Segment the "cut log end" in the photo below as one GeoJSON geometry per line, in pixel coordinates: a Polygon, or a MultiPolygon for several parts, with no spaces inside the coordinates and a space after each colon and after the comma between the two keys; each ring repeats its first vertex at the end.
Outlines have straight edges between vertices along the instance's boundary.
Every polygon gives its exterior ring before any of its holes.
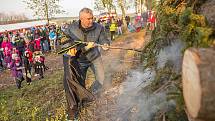
{"type": "Polygon", "coordinates": [[[193,117],[197,117],[199,109],[200,109],[200,105],[201,95],[202,94],[199,75],[199,71],[197,65],[199,58],[199,57],[195,51],[196,50],[191,50],[193,51],[186,51],[184,56],[182,73],[183,83],[183,92],[185,103],[187,107],[188,111],[192,116],[193,117]]]}
{"type": "Polygon", "coordinates": [[[198,119],[206,119],[215,120],[215,95],[214,97],[215,91],[215,50],[213,49],[197,49],[191,48],[187,50],[186,49],[184,56],[182,70],[183,95],[188,112],[189,113],[191,117],[198,119]]]}

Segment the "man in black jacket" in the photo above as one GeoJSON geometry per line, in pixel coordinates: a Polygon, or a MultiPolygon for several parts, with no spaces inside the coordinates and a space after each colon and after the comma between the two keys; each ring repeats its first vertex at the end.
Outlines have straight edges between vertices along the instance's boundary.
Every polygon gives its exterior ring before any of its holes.
{"type": "MultiPolygon", "coordinates": [[[[79,13],[79,21],[77,21],[71,24],[66,28],[64,33],[68,36],[69,36],[70,40],[66,43],[69,44],[74,44],[75,41],[81,41],[86,43],[88,44],[80,44],[74,49],[77,51],[76,56],[77,61],[80,68],[80,74],[82,78],[79,83],[84,87],[85,87],[85,83],[86,75],[88,68],[91,68],[94,73],[96,81],[95,80],[91,87],[93,93],[95,93],[102,88],[102,86],[104,82],[104,71],[103,64],[100,51],[101,50],[96,44],[108,45],[111,43],[110,42],[106,35],[105,30],[103,26],[93,21],[93,13],[91,9],[87,8],[83,8],[79,13]]],[[[107,47],[102,49],[107,50],[107,47]]],[[[68,58],[68,55],[63,57],[68,58]]],[[[67,80],[66,83],[70,83],[67,80]]],[[[64,88],[68,88],[68,85],[67,87],[64,88]]]]}
{"type": "MultiPolygon", "coordinates": [[[[98,46],[95,46],[97,42],[97,44],[109,45],[110,43],[109,39],[107,37],[103,26],[94,22],[93,21],[93,15],[92,10],[91,10],[88,8],[84,8],[80,11],[79,16],[80,21],[75,22],[68,26],[69,27],[65,30],[65,34],[67,34],[70,38],[70,42],[72,43],[75,41],[79,40],[84,42],[88,42],[89,43],[85,46],[84,44],[80,44],[80,45],[76,47],[76,50],[81,52],[79,56],[78,61],[80,63],[80,67],[82,71],[85,80],[86,76],[86,73],[89,67],[92,69],[95,75],[96,80],[94,84],[97,83],[98,80],[99,84],[103,85],[104,77],[104,73],[100,49],[98,46]]],[[[102,48],[105,50],[106,50],[106,48],[102,48]]]]}

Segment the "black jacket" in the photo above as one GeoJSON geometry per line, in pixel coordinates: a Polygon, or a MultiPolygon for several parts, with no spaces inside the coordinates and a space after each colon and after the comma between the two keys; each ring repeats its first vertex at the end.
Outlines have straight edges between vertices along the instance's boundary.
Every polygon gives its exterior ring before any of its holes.
{"type": "MultiPolygon", "coordinates": [[[[106,35],[105,30],[103,26],[99,24],[94,22],[92,27],[85,29],[81,27],[80,22],[81,21],[76,21],[78,22],[75,22],[70,25],[66,29],[64,33],[70,37],[70,43],[72,43],[77,40],[79,41],[90,42],[94,42],[98,44],[110,44],[110,42],[106,35]]],[[[100,54],[98,47],[91,48],[91,49],[86,51],[82,48],[84,48],[84,45],[79,45],[78,47],[77,45],[77,50],[81,50],[82,52],[80,59],[86,59],[90,61],[92,61],[101,55],[100,54]]]]}

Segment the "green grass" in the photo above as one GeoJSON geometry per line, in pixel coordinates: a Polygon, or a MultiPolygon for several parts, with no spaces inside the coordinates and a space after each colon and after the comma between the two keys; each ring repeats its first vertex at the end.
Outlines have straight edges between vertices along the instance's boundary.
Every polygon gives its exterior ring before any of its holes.
{"type": "Polygon", "coordinates": [[[50,75],[48,75],[42,80],[33,81],[31,85],[27,85],[25,81],[22,84],[23,88],[19,89],[17,89],[15,85],[3,90],[0,90],[0,121],[32,121],[57,120],[65,120],[65,109],[66,103],[63,86],[63,70],[59,70],[50,75]]]}

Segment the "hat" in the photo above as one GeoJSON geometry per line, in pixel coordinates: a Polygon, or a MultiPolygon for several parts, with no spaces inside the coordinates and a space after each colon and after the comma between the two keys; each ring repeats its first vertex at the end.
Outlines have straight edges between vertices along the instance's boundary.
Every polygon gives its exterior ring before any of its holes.
{"type": "Polygon", "coordinates": [[[26,55],[29,54],[29,51],[26,50],[24,53],[24,56],[28,56],[26,55]]]}

